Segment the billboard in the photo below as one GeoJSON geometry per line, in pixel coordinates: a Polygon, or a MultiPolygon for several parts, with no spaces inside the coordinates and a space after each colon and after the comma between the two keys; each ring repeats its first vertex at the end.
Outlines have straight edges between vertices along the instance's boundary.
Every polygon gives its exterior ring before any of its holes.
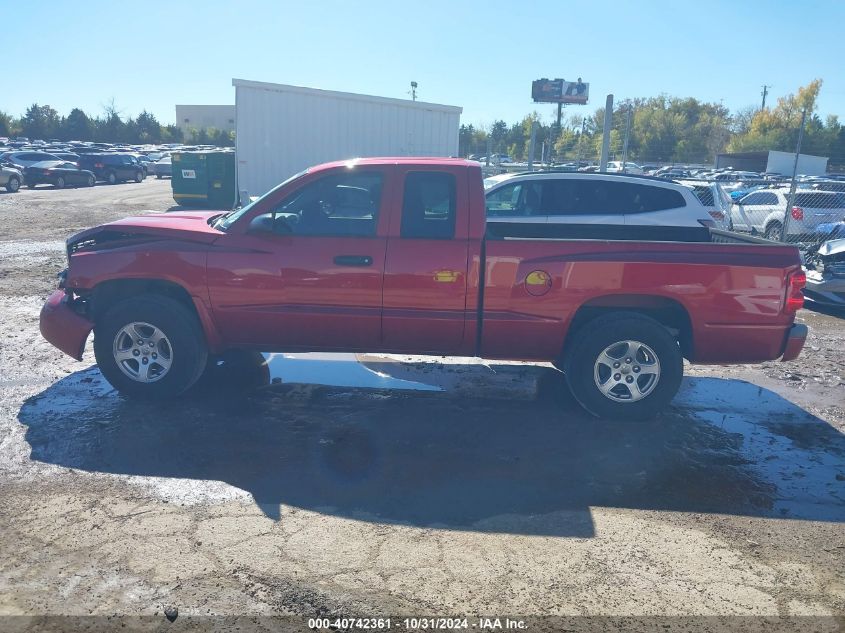
{"type": "Polygon", "coordinates": [[[579,76],[576,82],[569,82],[562,79],[539,79],[532,82],[532,97],[535,102],[575,104],[586,104],[589,97],[589,83],[584,83],[579,76]]]}

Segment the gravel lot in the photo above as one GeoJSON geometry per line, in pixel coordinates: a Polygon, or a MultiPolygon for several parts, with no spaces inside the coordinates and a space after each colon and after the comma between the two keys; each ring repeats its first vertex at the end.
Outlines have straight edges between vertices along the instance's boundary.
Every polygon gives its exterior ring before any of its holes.
{"type": "Polygon", "coordinates": [[[557,373],[549,367],[461,360],[442,365],[423,358],[275,355],[264,368],[246,356],[175,404],[133,403],[115,395],[95,368],[90,347],[79,364],[43,342],[38,332],[38,310],[64,264],[63,240],[74,231],[143,210],[164,211],[173,206],[168,180],[60,191],[47,188],[0,195],[0,301],[4,330],[0,350],[0,614],[55,615],[119,614],[161,616],[169,605],[181,614],[508,615],[845,615],[845,332],[841,316],[804,310],[799,317],[812,328],[807,350],[796,362],[690,369],[672,409],[655,422],[637,425],[609,424],[586,417],[568,400],[557,373]]]}

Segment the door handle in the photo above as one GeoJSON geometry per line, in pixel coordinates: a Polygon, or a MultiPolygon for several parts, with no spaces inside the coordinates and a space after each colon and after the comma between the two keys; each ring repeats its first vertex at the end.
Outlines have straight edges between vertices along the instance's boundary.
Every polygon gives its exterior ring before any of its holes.
{"type": "Polygon", "coordinates": [[[339,255],[334,257],[334,263],[339,266],[362,267],[371,266],[373,262],[373,258],[369,256],[347,255],[339,255]]]}

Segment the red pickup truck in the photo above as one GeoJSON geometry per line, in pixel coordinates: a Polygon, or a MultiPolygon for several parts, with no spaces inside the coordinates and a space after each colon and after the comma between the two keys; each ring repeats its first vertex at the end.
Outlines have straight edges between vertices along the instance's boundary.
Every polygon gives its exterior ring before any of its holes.
{"type": "Polygon", "coordinates": [[[794,324],[805,281],[797,248],[702,227],[682,234],[659,227],[625,227],[496,223],[486,221],[482,176],[478,163],[453,159],[383,158],[323,164],[293,177],[250,204],[227,214],[204,212],[153,214],[125,219],[82,232],[67,240],[69,266],[41,312],[41,334],[55,346],[80,361],[88,334],[94,330],[94,355],[103,374],[118,391],[135,396],[172,396],[187,390],[202,374],[209,359],[227,350],[387,352],[548,361],[561,368],[576,399],[594,415],[635,419],[649,417],[670,401],[681,384],[684,357],[694,363],[747,363],[798,356],[806,337],[806,326],[794,324]]]}

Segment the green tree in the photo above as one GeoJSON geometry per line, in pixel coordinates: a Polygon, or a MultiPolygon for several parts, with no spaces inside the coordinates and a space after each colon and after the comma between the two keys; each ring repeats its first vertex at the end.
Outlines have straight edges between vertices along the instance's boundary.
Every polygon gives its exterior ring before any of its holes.
{"type": "Polygon", "coordinates": [[[59,134],[59,138],[64,140],[91,141],[93,138],[93,123],[85,113],[80,108],[74,108],[62,122],[59,134]]]}
{"type": "Polygon", "coordinates": [[[36,102],[28,108],[24,116],[21,120],[21,127],[23,135],[31,139],[48,139],[54,137],[59,126],[60,120],[57,111],[48,105],[39,106],[36,102]]]}

